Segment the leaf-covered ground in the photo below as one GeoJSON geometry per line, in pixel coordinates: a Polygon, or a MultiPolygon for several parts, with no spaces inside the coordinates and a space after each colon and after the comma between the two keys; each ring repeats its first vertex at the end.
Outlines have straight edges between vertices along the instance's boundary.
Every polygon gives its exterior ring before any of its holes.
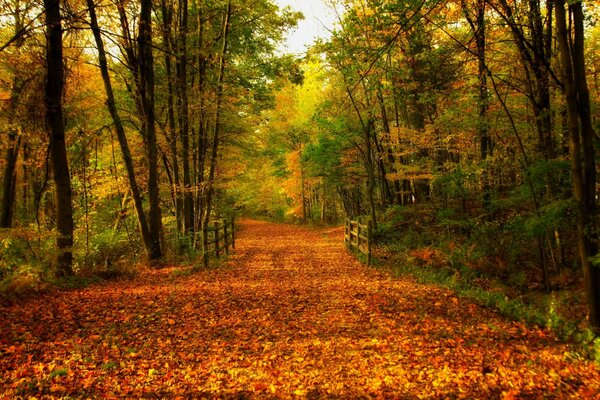
{"type": "Polygon", "coordinates": [[[0,397],[153,398],[466,398],[590,398],[600,395],[600,372],[589,362],[574,359],[569,347],[556,341],[553,335],[509,321],[438,288],[392,278],[359,264],[343,247],[339,230],[311,230],[300,227],[245,221],[236,250],[224,268],[178,277],[173,268],[150,272],[133,281],[114,282],[37,299],[9,308],[0,308],[0,397]]]}

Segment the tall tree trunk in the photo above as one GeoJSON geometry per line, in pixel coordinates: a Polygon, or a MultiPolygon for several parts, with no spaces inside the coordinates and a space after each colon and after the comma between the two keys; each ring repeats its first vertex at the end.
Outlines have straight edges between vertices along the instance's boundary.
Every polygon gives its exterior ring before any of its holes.
{"type": "MultiPolygon", "coordinates": [[[[17,107],[18,102],[24,87],[24,80],[16,74],[12,80],[11,89],[8,107],[8,147],[6,151],[2,190],[3,195],[0,212],[0,228],[10,228],[12,225],[16,197],[17,171],[17,161],[21,140],[14,125],[16,117],[17,107]]],[[[14,21],[14,30],[16,36],[23,28],[22,11],[20,7],[20,2],[16,1],[13,13],[14,21]]],[[[15,47],[20,48],[24,42],[22,34],[15,42],[15,47]]]]}
{"type": "Polygon", "coordinates": [[[216,167],[219,143],[220,139],[221,115],[221,108],[222,104],[225,68],[228,44],[228,40],[230,25],[230,20],[232,9],[231,0],[229,0],[227,6],[223,21],[223,25],[222,44],[217,82],[216,104],[213,139],[207,187],[205,206],[204,227],[208,226],[212,207],[212,198],[214,191],[214,178],[216,167]]]}
{"type": "Polygon", "coordinates": [[[152,250],[151,241],[146,216],[143,207],[142,197],[137,182],[134,168],[134,164],[123,124],[117,109],[110,77],[109,72],[107,59],[103,41],[99,27],[96,14],[95,5],[93,0],[86,0],[90,16],[91,27],[95,40],[98,51],[99,64],[107,98],[106,104],[114,124],[121,151],[122,156],[126,169],[131,193],[134,203],[141,235],[147,253],[150,254],[152,250]]]}
{"type": "Polygon", "coordinates": [[[6,152],[2,191],[3,195],[0,213],[0,228],[10,228],[12,225],[16,195],[16,188],[17,176],[16,172],[17,160],[20,144],[20,138],[17,137],[17,133],[11,126],[8,135],[8,148],[6,152]]]}
{"type": "Polygon", "coordinates": [[[44,4],[47,32],[47,51],[46,55],[47,75],[45,91],[46,117],[50,135],[50,151],[55,189],[56,215],[56,224],[58,233],[57,242],[58,251],[56,276],[67,276],[73,274],[72,263],[73,229],[74,231],[71,184],[65,139],[65,129],[62,106],[62,98],[64,83],[62,37],[62,29],[59,0],[44,0],[44,4]]]}
{"type": "MultiPolygon", "coordinates": [[[[492,156],[493,149],[493,145],[491,137],[488,127],[488,115],[489,105],[487,75],[488,73],[486,62],[486,23],[485,18],[486,4],[486,0],[477,0],[473,16],[468,7],[465,0],[462,0],[463,11],[474,35],[476,44],[476,55],[478,62],[478,79],[479,83],[478,98],[478,119],[477,128],[480,145],[480,157],[481,161],[486,161],[488,157],[492,156]]],[[[490,201],[490,179],[488,171],[486,170],[483,177],[483,201],[484,205],[488,205],[490,201]]]]}
{"type": "Polygon", "coordinates": [[[205,172],[206,158],[208,147],[208,130],[206,126],[205,101],[205,89],[206,67],[207,61],[204,52],[204,26],[202,6],[197,3],[197,35],[198,39],[197,48],[197,68],[198,88],[197,95],[199,98],[199,103],[197,135],[197,154],[195,155],[196,173],[195,177],[196,189],[195,220],[196,230],[200,230],[203,223],[204,201],[205,189],[204,185],[205,181],[205,172]]]}
{"type": "Polygon", "coordinates": [[[389,181],[387,177],[386,169],[384,161],[385,155],[385,151],[383,146],[381,142],[378,138],[376,132],[373,132],[372,139],[373,137],[373,143],[377,152],[376,156],[380,186],[381,198],[383,207],[385,207],[389,204],[393,204],[392,192],[391,191],[389,181]]]}
{"type": "Polygon", "coordinates": [[[596,334],[600,334],[600,269],[595,264],[598,257],[598,235],[596,197],[596,169],[594,153],[594,133],[591,122],[589,103],[589,95],[585,73],[584,50],[584,17],[581,2],[575,2],[568,5],[571,13],[573,33],[567,27],[567,18],[564,0],[556,0],[556,13],[557,39],[559,47],[570,137],[571,166],[574,195],[578,205],[578,215],[577,224],[579,256],[583,268],[587,300],[589,309],[589,322],[596,334]]]}
{"type": "Polygon", "coordinates": [[[307,224],[307,215],[310,213],[307,213],[307,199],[305,183],[304,176],[304,169],[302,165],[301,157],[301,153],[300,156],[300,181],[301,187],[302,209],[302,220],[303,224],[307,224]]]}
{"type": "Polygon", "coordinates": [[[363,139],[365,143],[364,155],[364,159],[367,176],[367,199],[369,203],[369,214],[373,224],[374,229],[377,229],[376,211],[374,195],[375,183],[375,174],[373,162],[373,154],[371,133],[373,126],[373,121],[371,117],[369,120],[365,121],[352,92],[346,81],[346,92],[359,119],[361,126],[363,135],[363,139]]]}
{"type": "MultiPolygon", "coordinates": [[[[556,147],[553,136],[550,84],[552,72],[550,66],[552,53],[551,48],[552,44],[553,0],[546,0],[546,17],[542,17],[540,0],[527,0],[527,19],[523,21],[515,19],[517,14],[506,0],[500,0],[501,12],[503,18],[512,31],[526,77],[526,92],[535,117],[535,124],[538,135],[538,149],[545,160],[556,159],[556,147]],[[524,30],[525,26],[529,29],[529,38],[524,30]]],[[[486,0],[491,6],[500,11],[493,1],[486,0]]]]}
{"type": "Polygon", "coordinates": [[[189,118],[189,111],[187,85],[187,65],[188,59],[187,55],[188,15],[188,0],[181,0],[179,6],[179,21],[180,21],[177,51],[178,56],[177,61],[178,104],[180,137],[182,142],[182,156],[183,178],[184,189],[183,194],[183,214],[184,230],[186,234],[192,234],[194,231],[194,206],[191,182],[190,159],[189,118]]]}
{"type": "Polygon", "coordinates": [[[142,119],[141,123],[148,161],[148,190],[149,208],[150,260],[159,260],[162,256],[161,244],[162,222],[160,202],[158,171],[158,150],[155,123],[155,96],[154,92],[155,80],[153,67],[152,36],[152,0],[141,0],[141,5],[139,21],[138,48],[139,92],[142,109],[142,119]]]}
{"type": "Polygon", "coordinates": [[[29,145],[26,140],[22,144],[22,192],[21,190],[22,197],[21,204],[22,204],[20,216],[21,220],[26,224],[33,221],[33,216],[31,210],[31,197],[29,192],[31,185],[31,170],[29,166],[29,162],[30,154],[29,145]]]}
{"type": "MultiPolygon", "coordinates": [[[[387,141],[387,145],[384,151],[387,155],[390,172],[395,176],[392,180],[394,187],[394,193],[390,195],[392,203],[401,204],[401,187],[397,175],[396,160],[390,144],[391,138],[391,133],[390,124],[388,119],[388,115],[383,96],[381,86],[378,86],[378,95],[377,95],[382,117],[383,127],[385,137],[385,141],[387,141]]],[[[383,142],[381,146],[384,146],[383,142]]],[[[388,185],[388,191],[390,190],[388,185]]],[[[383,153],[382,158],[383,160],[383,153]]]]}
{"type": "Polygon", "coordinates": [[[165,0],[161,0],[161,6],[163,21],[163,42],[165,49],[165,64],[167,80],[167,123],[168,129],[166,133],[167,141],[170,145],[173,174],[172,185],[172,191],[174,199],[177,233],[182,232],[183,222],[182,223],[183,211],[183,200],[181,195],[179,167],[177,145],[177,140],[174,105],[174,84],[172,62],[172,40],[171,36],[173,15],[173,7],[171,1],[168,6],[165,0]]]}

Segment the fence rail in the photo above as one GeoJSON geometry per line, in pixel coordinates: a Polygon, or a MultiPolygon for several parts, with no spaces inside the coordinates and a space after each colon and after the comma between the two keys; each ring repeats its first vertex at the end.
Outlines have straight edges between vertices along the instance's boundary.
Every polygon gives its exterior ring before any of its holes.
{"type": "Polygon", "coordinates": [[[226,219],[209,224],[201,234],[201,241],[203,253],[203,260],[205,265],[207,265],[209,255],[214,254],[217,258],[224,254],[229,255],[230,248],[235,250],[235,226],[234,219],[232,218],[228,220],[226,219]]]}
{"type": "Polygon", "coordinates": [[[355,249],[366,256],[367,260],[367,265],[371,266],[372,254],[372,222],[369,220],[363,223],[360,218],[357,220],[352,220],[346,217],[345,222],[345,229],[344,240],[346,245],[350,248],[355,249]]]}

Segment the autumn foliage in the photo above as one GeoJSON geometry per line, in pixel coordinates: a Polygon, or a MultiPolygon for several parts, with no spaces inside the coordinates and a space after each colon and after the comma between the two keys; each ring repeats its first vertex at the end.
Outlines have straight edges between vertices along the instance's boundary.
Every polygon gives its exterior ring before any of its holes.
{"type": "Polygon", "coordinates": [[[174,267],[146,273],[136,279],[55,294],[33,301],[1,309],[0,393],[2,397],[95,398],[381,398],[591,398],[600,394],[600,372],[594,364],[577,358],[568,344],[559,343],[551,333],[504,319],[445,290],[404,279],[393,279],[385,273],[366,268],[343,248],[340,229],[310,229],[245,220],[235,255],[222,268],[189,275],[174,267]]]}

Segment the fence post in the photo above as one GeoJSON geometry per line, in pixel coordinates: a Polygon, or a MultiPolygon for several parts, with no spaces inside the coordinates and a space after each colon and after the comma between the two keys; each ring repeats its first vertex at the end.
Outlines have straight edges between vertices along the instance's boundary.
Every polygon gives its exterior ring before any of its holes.
{"type": "Polygon", "coordinates": [[[357,229],[356,244],[359,251],[360,253],[361,249],[361,227],[361,219],[362,218],[358,217],[357,222],[357,229]]]}
{"type": "Polygon", "coordinates": [[[203,263],[205,268],[209,267],[208,266],[208,231],[206,226],[203,226],[201,230],[202,251],[203,257],[203,263]]]}
{"type": "Polygon", "coordinates": [[[215,255],[218,259],[220,257],[219,232],[219,223],[217,220],[214,225],[215,225],[215,255]]]}
{"type": "Polygon", "coordinates": [[[223,219],[224,240],[224,246],[226,255],[229,255],[229,247],[228,228],[228,223],[226,219],[223,219]]]}
{"type": "Polygon", "coordinates": [[[367,230],[367,265],[371,267],[372,251],[372,243],[371,245],[372,239],[372,227],[373,225],[371,220],[368,221],[367,230]]]}
{"type": "Polygon", "coordinates": [[[345,222],[344,231],[344,241],[345,245],[347,245],[348,227],[348,219],[349,218],[345,217],[344,222],[345,222]]]}
{"type": "Polygon", "coordinates": [[[231,216],[230,223],[231,223],[231,227],[232,249],[235,249],[235,231],[234,218],[235,217],[231,216]]]}

